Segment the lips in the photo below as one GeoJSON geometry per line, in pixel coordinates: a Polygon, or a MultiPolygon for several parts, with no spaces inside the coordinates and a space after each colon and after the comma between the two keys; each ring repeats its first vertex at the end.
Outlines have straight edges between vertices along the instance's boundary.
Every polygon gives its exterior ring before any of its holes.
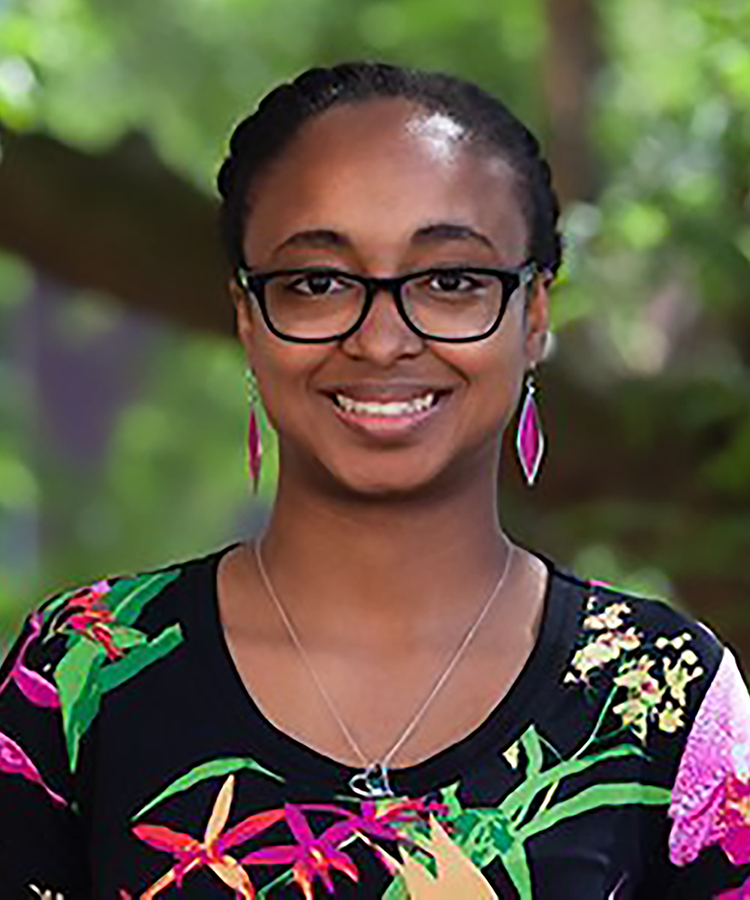
{"type": "Polygon", "coordinates": [[[453,389],[411,385],[407,386],[383,385],[348,385],[333,392],[326,393],[339,420],[357,433],[372,439],[389,441],[402,439],[418,431],[439,415],[453,389]]]}

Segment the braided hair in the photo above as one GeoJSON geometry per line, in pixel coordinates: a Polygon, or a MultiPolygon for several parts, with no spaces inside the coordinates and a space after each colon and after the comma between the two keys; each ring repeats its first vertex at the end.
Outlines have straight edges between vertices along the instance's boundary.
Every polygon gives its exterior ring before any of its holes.
{"type": "Polygon", "coordinates": [[[498,152],[512,165],[520,181],[529,231],[529,255],[543,271],[555,275],[561,263],[562,243],[558,228],[559,204],[552,185],[549,165],[541,155],[538,140],[500,101],[474,84],[454,76],[371,62],[349,62],[326,68],[313,68],[304,72],[291,82],[280,85],[262,99],[255,112],[239,123],[230,138],[229,152],[218,173],[217,183],[222,202],[220,209],[221,236],[231,264],[235,267],[243,263],[243,237],[248,210],[247,199],[251,183],[265,164],[281,151],[303,123],[340,103],[354,103],[376,98],[392,97],[412,100],[429,111],[446,113],[481,144],[498,152]]]}

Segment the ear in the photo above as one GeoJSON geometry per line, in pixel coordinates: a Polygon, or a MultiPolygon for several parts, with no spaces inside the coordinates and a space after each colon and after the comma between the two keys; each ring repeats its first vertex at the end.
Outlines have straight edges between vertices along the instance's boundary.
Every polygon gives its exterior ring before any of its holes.
{"type": "Polygon", "coordinates": [[[524,318],[525,333],[524,338],[527,367],[531,368],[543,360],[548,349],[550,333],[549,324],[549,291],[554,278],[550,273],[545,271],[538,274],[534,279],[528,293],[524,318]]]}
{"type": "Polygon", "coordinates": [[[255,327],[252,302],[245,291],[234,278],[230,278],[228,285],[230,295],[235,308],[235,317],[237,333],[247,353],[249,352],[255,327]]]}

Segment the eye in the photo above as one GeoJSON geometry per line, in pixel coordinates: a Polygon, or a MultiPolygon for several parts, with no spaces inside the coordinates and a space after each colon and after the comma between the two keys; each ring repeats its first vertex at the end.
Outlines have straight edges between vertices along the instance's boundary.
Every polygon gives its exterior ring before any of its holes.
{"type": "Polygon", "coordinates": [[[330,296],[351,289],[352,282],[334,274],[322,272],[313,272],[291,280],[287,283],[287,289],[306,296],[330,296]]]}
{"type": "Polygon", "coordinates": [[[468,293],[483,288],[482,282],[478,279],[469,275],[461,270],[445,270],[435,272],[431,275],[426,284],[429,290],[439,293],[468,293]]]}

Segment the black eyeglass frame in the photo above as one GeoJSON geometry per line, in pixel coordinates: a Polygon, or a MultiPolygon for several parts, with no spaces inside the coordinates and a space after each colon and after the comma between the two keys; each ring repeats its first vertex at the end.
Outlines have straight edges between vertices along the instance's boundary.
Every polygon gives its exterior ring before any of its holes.
{"type": "Polygon", "coordinates": [[[530,259],[519,266],[510,268],[494,268],[463,266],[434,267],[409,273],[401,276],[384,278],[361,275],[330,267],[308,267],[285,269],[260,273],[241,265],[236,270],[236,282],[249,295],[253,295],[257,301],[265,323],[273,334],[283,340],[295,343],[320,344],[343,340],[355,333],[364,323],[378,291],[386,290],[390,293],[403,320],[412,331],[424,339],[448,343],[467,343],[485,339],[497,330],[503,318],[510,300],[518,288],[531,282],[538,269],[535,261],[530,259]],[[501,307],[495,321],[482,334],[463,337],[438,337],[423,331],[410,319],[402,298],[402,289],[407,282],[428,275],[438,275],[448,273],[457,273],[495,276],[501,281],[503,290],[501,307]],[[325,275],[342,277],[360,284],[365,288],[365,298],[360,316],[352,326],[344,331],[324,338],[307,338],[292,336],[278,330],[269,316],[265,299],[265,285],[276,276],[297,274],[325,275]]]}

